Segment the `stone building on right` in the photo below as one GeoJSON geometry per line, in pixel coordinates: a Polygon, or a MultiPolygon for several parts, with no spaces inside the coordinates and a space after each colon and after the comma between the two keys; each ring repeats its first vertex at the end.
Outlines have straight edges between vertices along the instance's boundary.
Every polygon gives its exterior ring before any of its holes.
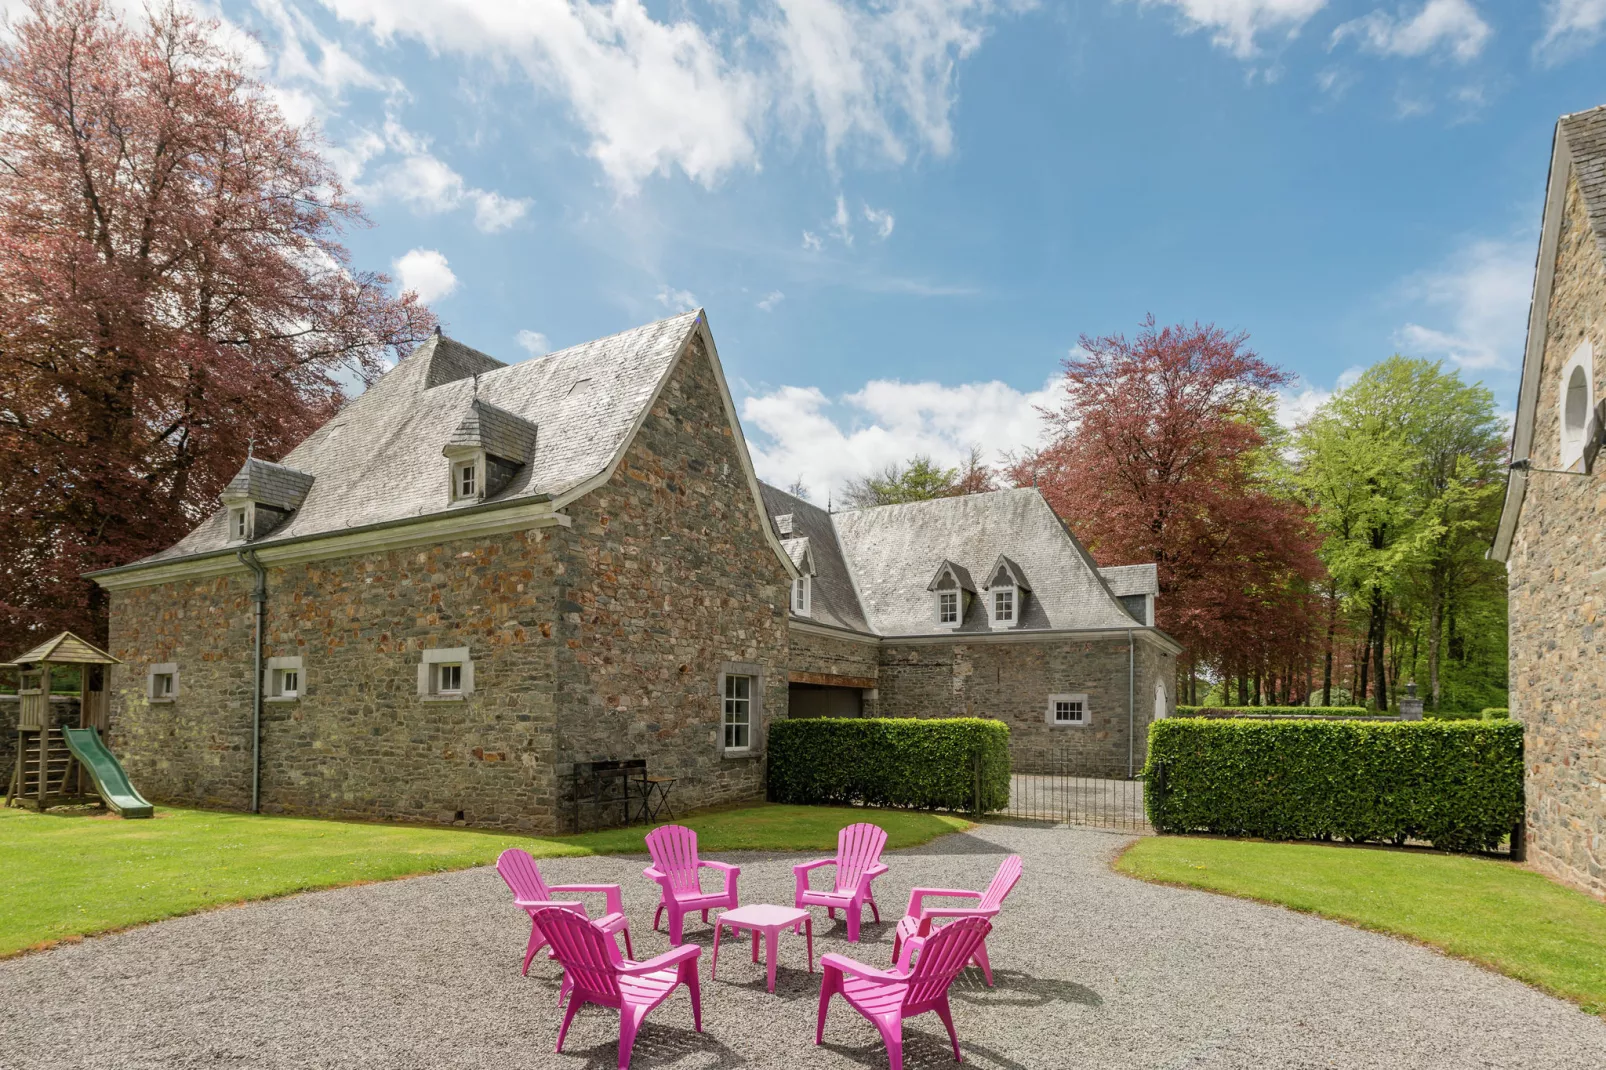
{"type": "Polygon", "coordinates": [[[1598,459],[1606,416],[1601,383],[1606,373],[1606,110],[1606,106],[1560,118],[1555,133],[1512,446],[1512,469],[1491,557],[1507,562],[1510,599],[1510,712],[1525,725],[1528,853],[1536,867],[1561,881],[1606,898],[1606,616],[1606,459],[1598,459]]]}

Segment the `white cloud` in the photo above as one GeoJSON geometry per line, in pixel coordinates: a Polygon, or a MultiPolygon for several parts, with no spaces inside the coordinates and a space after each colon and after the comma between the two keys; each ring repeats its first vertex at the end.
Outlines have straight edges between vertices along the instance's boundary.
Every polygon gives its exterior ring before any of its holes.
{"type": "Polygon", "coordinates": [[[1160,4],[1176,9],[1183,18],[1187,31],[1209,30],[1213,44],[1228,50],[1240,59],[1250,59],[1259,53],[1257,37],[1275,32],[1284,33],[1289,37],[1295,36],[1306,22],[1326,5],[1326,0],[1138,0],[1144,4],[1160,4]]]}
{"type": "Polygon", "coordinates": [[[414,133],[393,116],[387,118],[381,131],[363,130],[330,153],[336,168],[359,195],[372,200],[392,199],[408,205],[417,213],[425,215],[445,213],[472,203],[476,228],[485,233],[493,233],[510,227],[527,213],[531,202],[470,186],[459,173],[433,153],[429,139],[414,133]],[[364,179],[372,161],[383,156],[389,161],[372,168],[372,177],[364,179]]]}
{"type": "Polygon", "coordinates": [[[732,170],[759,168],[761,139],[771,132],[819,128],[830,161],[848,141],[865,140],[894,161],[905,159],[911,141],[944,155],[952,149],[951,123],[957,64],[982,43],[986,24],[1003,10],[1029,6],[1034,0],[780,0],[754,13],[728,3],[709,5],[696,17],[681,8],[661,22],[638,0],[508,3],[503,0],[322,0],[344,20],[367,28],[384,43],[405,37],[476,63],[521,69],[538,89],[564,100],[588,139],[588,150],[618,190],[631,194],[650,176],[679,172],[708,187],[732,170]]]}
{"type": "Polygon", "coordinates": [[[1365,369],[1359,366],[1352,366],[1340,374],[1334,387],[1328,388],[1313,384],[1301,377],[1296,383],[1278,392],[1276,418],[1282,426],[1291,430],[1310,418],[1319,408],[1331,399],[1336,390],[1352,385],[1363,373],[1365,369]]]}
{"type": "Polygon", "coordinates": [[[427,304],[449,295],[456,289],[458,281],[448,264],[447,258],[439,251],[419,248],[410,250],[392,263],[400,292],[415,291],[420,300],[427,304]]]}
{"type": "Polygon", "coordinates": [[[1536,51],[1554,62],[1573,56],[1594,44],[1606,33],[1606,0],[1549,0],[1545,7],[1544,34],[1536,46],[1536,51]]]}
{"type": "Polygon", "coordinates": [[[1409,321],[1396,334],[1395,342],[1407,356],[1447,358],[1457,366],[1472,369],[1514,369],[1520,364],[1533,278],[1533,250],[1531,242],[1482,240],[1470,244],[1441,267],[1406,280],[1403,296],[1420,304],[1424,322],[1409,321]]]}
{"type": "Polygon", "coordinates": [[[889,210],[876,210],[865,204],[863,211],[865,219],[875,227],[878,238],[885,240],[892,234],[895,223],[894,215],[889,210]]]}
{"type": "Polygon", "coordinates": [[[742,419],[753,433],[748,442],[760,477],[783,486],[800,478],[822,505],[829,489],[839,489],[850,479],[922,453],[947,466],[959,465],[973,444],[981,447],[984,460],[996,463],[1005,452],[1016,452],[1041,442],[1043,426],[1038,407],[1055,405],[1062,389],[1057,374],[1036,391],[1024,392],[998,381],[949,384],[876,380],[834,401],[816,387],[785,386],[742,400],[742,419]]]}
{"type": "Polygon", "coordinates": [[[1362,49],[1384,55],[1419,57],[1444,47],[1457,61],[1466,62],[1478,56],[1494,32],[1468,0],[1430,0],[1413,16],[1391,16],[1380,9],[1341,25],[1334,30],[1330,43],[1335,45],[1347,38],[1357,38],[1362,49]]]}
{"type": "Polygon", "coordinates": [[[543,355],[551,351],[549,339],[543,333],[526,329],[517,332],[516,339],[517,344],[534,356],[543,355]]]}
{"type": "Polygon", "coordinates": [[[657,297],[659,303],[675,313],[693,310],[701,306],[695,295],[685,290],[674,289],[666,285],[660,288],[657,297]]]}
{"type": "Polygon", "coordinates": [[[783,292],[778,290],[774,290],[769,293],[757,303],[757,307],[762,310],[767,312],[771,311],[779,304],[783,301],[785,296],[783,292]]]}
{"type": "Polygon", "coordinates": [[[802,233],[802,248],[813,251],[820,251],[823,247],[822,239],[816,234],[805,229],[802,233]]]}

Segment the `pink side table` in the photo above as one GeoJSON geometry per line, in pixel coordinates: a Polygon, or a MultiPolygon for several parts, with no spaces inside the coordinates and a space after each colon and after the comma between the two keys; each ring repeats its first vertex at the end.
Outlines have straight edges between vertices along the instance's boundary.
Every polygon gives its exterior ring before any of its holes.
{"type": "Polygon", "coordinates": [[[775,984],[777,943],[779,932],[788,928],[795,933],[802,927],[806,933],[809,972],[813,973],[812,936],[812,917],[807,910],[764,904],[756,904],[725,911],[716,919],[710,974],[711,981],[717,970],[721,929],[728,925],[735,931],[746,929],[752,930],[752,960],[757,963],[760,932],[765,935],[768,991],[773,993],[775,984]]]}

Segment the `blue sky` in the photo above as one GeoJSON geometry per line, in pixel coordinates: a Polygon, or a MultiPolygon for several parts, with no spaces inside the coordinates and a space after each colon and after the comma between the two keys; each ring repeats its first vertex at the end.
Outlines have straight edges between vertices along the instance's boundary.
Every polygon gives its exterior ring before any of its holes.
{"type": "Polygon", "coordinates": [[[991,458],[1032,443],[1060,361],[1083,333],[1131,332],[1150,311],[1163,322],[1205,320],[1248,332],[1258,352],[1301,376],[1284,409],[1292,420],[1359,367],[1397,351],[1448,360],[1488,383],[1506,409],[1513,401],[1554,120],[1606,101],[1601,69],[1606,0],[1094,0],[1061,4],[1023,0],[806,0],[517,4],[482,0],[224,0],[223,18],[257,38],[247,46],[291,118],[319,123],[334,160],[376,225],[348,236],[359,267],[387,270],[428,298],[450,334],[505,360],[524,359],[697,305],[706,307],[762,476],[784,483],[800,477],[818,501],[852,474],[923,451],[950,462],[975,443],[991,458]]]}

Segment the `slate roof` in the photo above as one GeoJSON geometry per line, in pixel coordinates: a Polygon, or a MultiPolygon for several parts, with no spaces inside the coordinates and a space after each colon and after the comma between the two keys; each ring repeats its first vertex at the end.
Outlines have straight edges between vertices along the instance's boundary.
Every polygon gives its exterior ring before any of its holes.
{"type": "Polygon", "coordinates": [[[1158,595],[1157,567],[1154,563],[1100,568],[1099,572],[1112,593],[1118,597],[1137,594],[1158,595]]]}
{"type": "Polygon", "coordinates": [[[306,472],[257,458],[248,458],[242,468],[226,486],[220,497],[226,502],[248,500],[291,512],[300,506],[314,482],[314,476],[306,472]]]}
{"type": "Polygon", "coordinates": [[[462,420],[447,441],[445,448],[468,447],[482,449],[489,455],[520,464],[525,463],[534,452],[538,435],[537,425],[515,414],[490,404],[482,399],[476,397],[469,405],[462,420]]]}
{"type": "Polygon", "coordinates": [[[1572,159],[1573,171],[1586,206],[1599,251],[1606,257],[1606,105],[1565,116],[1558,121],[1558,134],[1565,140],[1572,159]]]}
{"type": "MultiPolygon", "coordinates": [[[[315,478],[298,510],[257,545],[451,511],[441,451],[476,396],[489,406],[540,428],[531,456],[493,501],[557,497],[604,471],[628,437],[703,314],[698,310],[509,366],[441,335],[433,336],[284,458],[282,464],[315,478]]],[[[140,563],[168,560],[228,547],[227,512],[222,508],[176,544],[140,563]]]]}
{"type": "Polygon", "coordinates": [[[794,566],[801,571],[807,571],[807,564],[810,557],[810,540],[806,537],[783,538],[781,544],[794,566]]]}
{"type": "MultiPolygon", "coordinates": [[[[843,602],[851,593],[864,623],[842,625],[882,636],[934,634],[928,581],[944,558],[971,574],[989,575],[1003,555],[1032,586],[1024,602],[1020,629],[1046,628],[1076,630],[1129,629],[1135,624],[1111,592],[1092,559],[1033,487],[828,514],[767,484],[761,488],[770,515],[791,512],[810,537],[819,571],[815,584],[813,619],[842,624],[840,614],[822,612],[822,602],[832,598],[843,602]],[[827,579],[822,546],[828,537],[840,556],[840,571],[827,579]]],[[[974,598],[958,632],[990,631],[982,601],[974,598]]]]}
{"type": "Polygon", "coordinates": [[[811,589],[811,621],[861,632],[869,632],[868,626],[844,558],[830,514],[804,500],[761,481],[760,489],[767,520],[773,527],[775,516],[793,515],[793,529],[789,541],[806,539],[815,568],[811,589]]]}

